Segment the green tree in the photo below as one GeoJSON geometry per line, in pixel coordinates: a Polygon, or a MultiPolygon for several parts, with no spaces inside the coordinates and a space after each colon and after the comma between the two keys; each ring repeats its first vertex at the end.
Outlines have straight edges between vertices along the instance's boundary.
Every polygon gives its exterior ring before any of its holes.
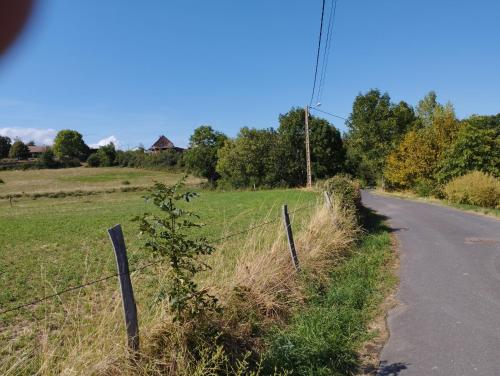
{"type": "Polygon", "coordinates": [[[92,153],[87,159],[87,163],[88,167],[99,167],[101,162],[99,156],[96,154],[98,153],[92,153]]]}
{"type": "MultiPolygon", "coordinates": [[[[304,125],[305,119],[305,111],[301,108],[293,108],[287,113],[279,116],[278,141],[273,147],[276,154],[274,158],[278,164],[277,168],[280,172],[279,179],[285,182],[290,186],[298,186],[306,184],[306,166],[305,133],[304,125]]],[[[343,170],[345,163],[345,151],[340,133],[335,127],[326,120],[311,115],[309,121],[311,151],[312,173],[314,178],[324,178],[335,174],[343,170]]]]}
{"type": "Polygon", "coordinates": [[[106,167],[114,166],[115,164],[117,153],[115,147],[113,143],[103,146],[101,146],[98,150],[96,154],[99,159],[99,166],[106,167]]]}
{"type": "Polygon", "coordinates": [[[251,129],[246,127],[241,129],[236,139],[227,141],[223,148],[220,149],[218,155],[217,171],[220,175],[225,183],[237,188],[246,187],[253,187],[269,185],[274,185],[276,181],[273,149],[278,141],[278,134],[272,129],[251,129]]]}
{"type": "Polygon", "coordinates": [[[82,136],[79,132],[72,130],[62,130],[58,132],[58,133],[54,141],[53,149],[56,156],[61,159],[76,159],[83,160],[87,157],[89,148],[85,143],[82,136]]]}
{"type": "Polygon", "coordinates": [[[416,108],[416,114],[418,118],[418,122],[421,126],[426,127],[432,126],[435,116],[441,116],[443,113],[454,114],[454,110],[452,104],[448,103],[444,105],[440,104],[437,100],[437,95],[435,91],[431,91],[421,100],[420,100],[416,108]]]}
{"type": "Polygon", "coordinates": [[[222,148],[227,139],[227,136],[220,132],[214,131],[211,126],[204,125],[197,128],[190,138],[190,146],[184,155],[184,159],[187,169],[194,174],[208,179],[212,186],[219,177],[219,175],[216,170],[218,158],[217,154],[218,150],[222,148]]]}
{"type": "Polygon", "coordinates": [[[0,136],[0,158],[7,158],[9,154],[9,151],[12,145],[12,142],[10,138],[6,136],[0,136]]]}
{"type": "Polygon", "coordinates": [[[12,145],[9,152],[9,157],[12,158],[23,159],[27,159],[30,155],[28,146],[25,144],[20,140],[16,140],[12,145]]]}
{"type": "Polygon", "coordinates": [[[437,174],[437,178],[440,183],[444,183],[455,177],[461,176],[474,170],[489,173],[497,177],[500,176],[500,137],[498,128],[496,129],[479,127],[473,118],[472,123],[465,122],[465,124],[458,133],[456,138],[450,146],[445,151],[442,159],[439,164],[439,170],[437,174]]]}
{"type": "Polygon", "coordinates": [[[38,165],[42,168],[53,168],[58,167],[58,163],[55,160],[55,156],[52,150],[53,149],[48,148],[45,152],[42,153],[38,159],[38,165]]]}
{"type": "Polygon", "coordinates": [[[387,93],[381,94],[380,90],[371,90],[364,94],[359,94],[353,104],[353,109],[347,124],[349,129],[346,139],[348,164],[349,169],[356,175],[371,184],[375,183],[382,175],[388,154],[395,149],[406,132],[414,125],[416,118],[412,107],[404,102],[392,104],[387,93]]]}

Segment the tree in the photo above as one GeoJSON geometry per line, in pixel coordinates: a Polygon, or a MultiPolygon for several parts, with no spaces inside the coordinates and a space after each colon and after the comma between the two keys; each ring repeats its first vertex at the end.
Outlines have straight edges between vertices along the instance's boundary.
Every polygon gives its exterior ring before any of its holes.
{"type": "Polygon", "coordinates": [[[216,168],[225,183],[237,188],[273,185],[276,183],[273,149],[277,142],[278,136],[275,130],[271,129],[264,129],[262,130],[246,128],[241,129],[236,139],[227,141],[225,145],[219,150],[218,157],[218,162],[216,168]]]}
{"type": "Polygon", "coordinates": [[[30,146],[35,146],[35,142],[32,140],[31,140],[25,145],[30,146]]]}
{"type": "Polygon", "coordinates": [[[437,95],[434,91],[430,91],[423,99],[419,101],[416,109],[416,113],[420,124],[424,127],[430,127],[433,123],[434,117],[444,113],[454,113],[453,105],[450,102],[445,105],[440,104],[437,100],[437,95]]]}
{"type": "Polygon", "coordinates": [[[452,143],[460,129],[461,125],[455,116],[453,112],[448,111],[438,110],[433,116],[432,124],[424,128],[409,131],[404,137],[399,146],[388,155],[384,175],[388,180],[392,184],[402,188],[412,188],[417,184],[423,182],[427,184],[435,185],[440,162],[443,158],[445,152],[452,143]]]}
{"type": "Polygon", "coordinates": [[[62,130],[58,132],[58,133],[54,141],[53,150],[57,157],[61,159],[75,159],[84,160],[88,154],[89,147],[84,143],[82,135],[78,132],[73,130],[62,130]]]}
{"type": "Polygon", "coordinates": [[[54,156],[53,150],[49,148],[44,152],[42,153],[38,159],[38,165],[42,168],[53,168],[58,167],[58,162],[55,161],[54,156]]]}
{"type": "Polygon", "coordinates": [[[99,156],[96,154],[98,153],[92,153],[87,159],[87,163],[88,167],[99,167],[101,162],[99,156]]]}
{"type": "Polygon", "coordinates": [[[5,136],[0,136],[0,158],[7,158],[9,154],[9,151],[12,145],[11,139],[9,137],[5,136]]]}
{"type": "Polygon", "coordinates": [[[216,170],[216,167],[218,159],[217,153],[220,148],[222,148],[227,139],[226,135],[220,132],[214,131],[211,126],[204,125],[197,128],[190,138],[190,148],[185,152],[184,159],[188,170],[196,175],[207,178],[212,186],[219,177],[219,175],[216,170]]]}
{"type": "Polygon", "coordinates": [[[472,124],[467,122],[458,133],[456,138],[450,146],[445,151],[442,159],[439,164],[439,170],[437,174],[437,178],[440,183],[444,183],[455,177],[461,176],[474,170],[489,173],[497,177],[500,176],[500,137],[498,129],[483,128],[479,126],[473,121],[472,124]]]}
{"type": "MultiPolygon", "coordinates": [[[[278,141],[273,147],[277,155],[275,158],[278,164],[277,169],[280,174],[279,179],[285,182],[290,186],[297,186],[306,184],[306,166],[305,133],[304,125],[305,119],[305,113],[304,109],[298,108],[293,108],[287,113],[279,116],[278,141]]],[[[331,176],[343,170],[345,163],[345,151],[340,133],[335,127],[326,120],[311,115],[309,121],[311,150],[312,174],[315,179],[331,176]]]]}
{"type": "Polygon", "coordinates": [[[28,158],[30,154],[28,146],[25,144],[20,140],[16,140],[12,145],[9,152],[9,157],[12,158],[22,159],[26,159],[28,158]]]}
{"type": "Polygon", "coordinates": [[[387,157],[391,151],[395,149],[404,135],[414,124],[416,119],[412,107],[403,102],[392,104],[387,93],[381,94],[379,90],[371,90],[364,94],[359,94],[353,104],[353,109],[348,122],[349,131],[346,139],[348,166],[352,173],[372,184],[376,182],[382,175],[387,157]]]}
{"type": "Polygon", "coordinates": [[[109,143],[108,145],[101,146],[98,150],[96,154],[99,159],[99,166],[105,167],[109,167],[115,165],[116,155],[116,151],[115,147],[113,143],[109,143]]]}

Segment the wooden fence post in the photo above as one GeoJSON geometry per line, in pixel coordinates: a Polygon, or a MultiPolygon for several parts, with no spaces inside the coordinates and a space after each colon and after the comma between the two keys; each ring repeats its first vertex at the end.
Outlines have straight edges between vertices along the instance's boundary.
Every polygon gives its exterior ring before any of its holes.
{"type": "Polygon", "coordinates": [[[292,230],[289,217],[287,205],[283,205],[283,217],[286,235],[287,235],[288,244],[291,255],[292,261],[294,266],[297,271],[300,271],[300,267],[299,262],[296,251],[294,242],[292,230]]]}
{"type": "Polygon", "coordinates": [[[331,200],[331,198],[328,192],[326,191],[324,191],[325,206],[329,209],[332,209],[333,207],[331,200]]]}
{"type": "Polygon", "coordinates": [[[120,223],[112,228],[107,230],[113,245],[116,258],[124,310],[124,315],[127,332],[128,346],[132,353],[136,356],[139,349],[139,336],[137,312],[130,275],[125,243],[120,223]]]}

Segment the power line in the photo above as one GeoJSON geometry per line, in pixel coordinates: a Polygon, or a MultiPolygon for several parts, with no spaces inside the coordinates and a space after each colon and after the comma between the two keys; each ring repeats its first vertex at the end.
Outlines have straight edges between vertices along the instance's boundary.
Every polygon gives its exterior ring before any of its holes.
{"type": "Polygon", "coordinates": [[[311,106],[313,101],[314,96],[316,89],[316,85],[318,69],[319,62],[321,49],[322,36],[323,32],[323,24],[324,16],[325,4],[326,0],[322,0],[322,8],[320,24],[320,29],[319,34],[316,61],[314,79],[313,84],[313,88],[309,105],[311,106]]]}
{"type": "Polygon", "coordinates": [[[332,0],[330,10],[329,20],[328,24],[327,35],[324,51],[322,68],[321,72],[318,92],[317,97],[317,103],[321,102],[327,70],[329,59],[331,45],[331,41],[333,36],[333,25],[334,25],[337,6],[338,0],[332,0]]]}
{"type": "Polygon", "coordinates": [[[349,119],[332,113],[325,111],[319,109],[315,107],[310,107],[310,109],[317,111],[321,113],[323,113],[331,116],[334,117],[344,120],[349,123],[350,123],[349,119]]]}
{"type": "MultiPolygon", "coordinates": [[[[122,275],[121,273],[115,273],[84,284],[73,286],[50,295],[41,297],[29,302],[21,304],[17,306],[0,311],[0,315],[19,310],[31,306],[36,305],[42,302],[59,296],[66,293],[87,287],[122,275]]],[[[258,228],[268,225],[277,221],[281,218],[279,215],[278,217],[247,229],[210,241],[213,243],[217,243],[235,236],[247,233],[258,228]]],[[[141,271],[149,267],[164,262],[162,260],[155,261],[129,271],[129,275],[135,272],[141,271]]],[[[315,206],[315,204],[309,204],[297,208],[289,213],[290,214],[297,212],[297,211],[315,206]]]]}

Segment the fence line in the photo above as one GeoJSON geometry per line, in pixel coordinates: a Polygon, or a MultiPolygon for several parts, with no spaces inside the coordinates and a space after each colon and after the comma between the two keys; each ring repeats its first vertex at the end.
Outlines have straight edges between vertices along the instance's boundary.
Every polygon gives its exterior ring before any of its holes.
{"type": "MultiPolygon", "coordinates": [[[[119,277],[125,274],[130,275],[135,272],[139,272],[145,269],[163,262],[163,260],[158,260],[136,268],[134,268],[127,273],[116,273],[79,285],[70,287],[66,289],[57,292],[53,294],[41,297],[29,302],[20,304],[20,305],[0,311],[0,315],[19,310],[27,307],[36,305],[42,302],[59,296],[66,293],[77,290],[82,289],[95,284],[106,281],[112,278],[119,277]]],[[[273,219],[251,227],[245,230],[241,231],[210,241],[211,242],[216,244],[233,237],[244,234],[259,228],[263,227],[281,220],[281,215],[280,215],[273,219]]],[[[297,208],[287,214],[292,214],[298,211],[316,206],[315,202],[314,204],[305,205],[297,208]]]]}

